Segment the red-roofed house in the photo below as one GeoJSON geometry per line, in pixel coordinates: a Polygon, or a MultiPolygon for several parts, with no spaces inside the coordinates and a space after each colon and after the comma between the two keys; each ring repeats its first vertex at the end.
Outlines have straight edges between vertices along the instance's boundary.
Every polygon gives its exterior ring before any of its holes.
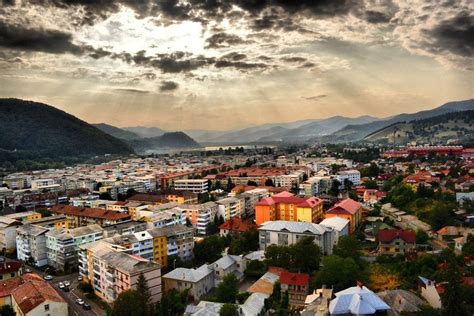
{"type": "Polygon", "coordinates": [[[315,223],[322,219],[323,219],[323,203],[321,199],[314,197],[307,198],[307,199],[294,196],[291,192],[281,192],[270,197],[263,199],[256,204],[255,212],[256,224],[259,225],[267,221],[283,220],[290,221],[312,222],[315,223]]]}
{"type": "Polygon", "coordinates": [[[325,217],[327,218],[336,217],[340,217],[348,219],[350,224],[349,227],[349,232],[352,234],[361,222],[362,218],[362,206],[360,203],[348,198],[337,203],[330,209],[326,212],[325,217]]]}
{"type": "Polygon", "coordinates": [[[375,189],[367,189],[364,191],[363,198],[364,203],[370,204],[374,204],[376,203],[383,198],[386,197],[386,193],[375,189]]]}
{"type": "Polygon", "coordinates": [[[379,245],[378,250],[379,254],[390,255],[403,254],[414,251],[416,247],[416,236],[415,231],[409,230],[385,229],[379,230],[378,237],[379,245]]]}
{"type": "Polygon", "coordinates": [[[8,280],[8,279],[17,277],[21,275],[22,273],[23,264],[19,261],[3,261],[5,262],[0,262],[0,281],[8,280]]]}
{"type": "Polygon", "coordinates": [[[289,297],[289,303],[291,307],[304,306],[305,300],[309,290],[309,282],[310,278],[308,274],[294,273],[288,272],[284,271],[286,272],[282,272],[280,276],[281,290],[282,296],[287,290],[289,297]]]}
{"type": "Polygon", "coordinates": [[[439,183],[441,178],[433,176],[430,172],[425,170],[422,170],[413,175],[410,175],[404,178],[403,182],[411,186],[413,190],[416,190],[420,184],[422,184],[426,186],[430,186],[434,183],[439,183]]]}
{"type": "Polygon", "coordinates": [[[58,294],[50,284],[42,280],[29,280],[13,290],[11,294],[12,298],[12,306],[17,315],[27,316],[41,315],[68,316],[68,306],[64,299],[58,294]]]}
{"type": "Polygon", "coordinates": [[[227,236],[228,234],[233,235],[237,235],[241,233],[245,232],[251,229],[256,229],[257,227],[256,225],[250,222],[244,221],[239,217],[234,217],[219,226],[220,234],[222,236],[227,236]]]}
{"type": "Polygon", "coordinates": [[[69,223],[69,227],[78,227],[85,226],[93,224],[98,224],[101,226],[116,224],[126,221],[131,219],[131,215],[121,212],[107,210],[100,208],[93,208],[77,207],[69,205],[57,205],[51,208],[52,213],[66,215],[69,223]]]}

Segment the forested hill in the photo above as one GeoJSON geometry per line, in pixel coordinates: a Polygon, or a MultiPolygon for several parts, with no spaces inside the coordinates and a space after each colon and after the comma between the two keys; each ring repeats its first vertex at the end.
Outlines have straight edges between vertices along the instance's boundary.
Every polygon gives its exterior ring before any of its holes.
{"type": "Polygon", "coordinates": [[[83,157],[107,154],[130,154],[134,152],[130,145],[105,133],[93,126],[67,113],[45,104],[17,99],[0,99],[0,120],[1,124],[0,141],[0,162],[23,159],[70,157],[82,156],[83,157]]]}

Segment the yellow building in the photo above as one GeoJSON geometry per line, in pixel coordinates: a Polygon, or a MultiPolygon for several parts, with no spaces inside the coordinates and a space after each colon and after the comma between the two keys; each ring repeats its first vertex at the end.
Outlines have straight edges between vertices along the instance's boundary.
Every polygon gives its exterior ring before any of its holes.
{"type": "Polygon", "coordinates": [[[163,236],[154,236],[153,239],[153,256],[154,260],[164,267],[168,266],[168,257],[167,252],[168,254],[167,243],[167,239],[166,235],[161,235],[163,236]]]}
{"type": "Polygon", "coordinates": [[[27,221],[35,220],[43,218],[42,217],[42,215],[40,213],[31,211],[27,211],[25,212],[21,212],[7,215],[5,216],[22,222],[27,221]]]}

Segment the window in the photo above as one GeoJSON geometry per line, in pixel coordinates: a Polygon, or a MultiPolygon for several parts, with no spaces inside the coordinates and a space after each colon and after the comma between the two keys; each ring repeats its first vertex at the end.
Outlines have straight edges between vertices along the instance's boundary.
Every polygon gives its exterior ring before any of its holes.
{"type": "Polygon", "coordinates": [[[50,308],[49,304],[45,304],[44,307],[45,311],[49,311],[50,309],[50,308]]]}
{"type": "Polygon", "coordinates": [[[15,277],[15,273],[11,273],[10,275],[11,277],[15,277]]]}

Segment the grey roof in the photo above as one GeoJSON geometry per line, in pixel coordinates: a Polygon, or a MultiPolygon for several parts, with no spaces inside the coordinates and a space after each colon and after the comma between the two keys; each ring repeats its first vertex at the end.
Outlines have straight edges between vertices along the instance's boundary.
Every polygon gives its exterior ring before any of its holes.
{"type": "Polygon", "coordinates": [[[3,216],[0,216],[0,228],[4,228],[10,226],[17,225],[21,225],[21,222],[19,221],[18,220],[3,216]]]}
{"type": "Polygon", "coordinates": [[[252,260],[264,261],[265,257],[265,251],[263,250],[258,250],[247,254],[245,257],[247,260],[254,261],[252,260]]]}
{"type": "Polygon", "coordinates": [[[168,226],[160,228],[156,228],[149,230],[146,231],[149,233],[154,237],[162,236],[166,236],[168,237],[184,233],[191,233],[194,231],[193,228],[185,226],[186,225],[171,225],[173,226],[168,226]]]}
{"type": "Polygon", "coordinates": [[[160,265],[154,262],[146,260],[142,258],[135,256],[130,255],[122,252],[117,252],[112,250],[111,252],[101,255],[100,258],[105,261],[110,265],[118,269],[123,270],[131,274],[134,274],[147,271],[147,270],[156,269],[160,268],[160,265]]]}
{"type": "Polygon", "coordinates": [[[404,312],[412,313],[419,312],[420,310],[419,306],[426,305],[425,301],[423,300],[413,293],[405,290],[388,290],[376,294],[383,299],[390,307],[391,305],[392,310],[399,313],[404,312]]]}
{"type": "Polygon", "coordinates": [[[103,232],[103,228],[100,225],[96,224],[91,224],[93,225],[89,225],[72,229],[69,230],[69,233],[74,237],[81,236],[103,232]]]}
{"type": "Polygon", "coordinates": [[[226,269],[235,263],[236,263],[236,260],[232,257],[234,256],[227,255],[222,257],[213,263],[213,265],[217,266],[219,268],[226,269]]]}
{"type": "Polygon", "coordinates": [[[17,229],[17,233],[26,234],[33,236],[38,236],[42,234],[44,234],[49,231],[49,230],[40,226],[30,224],[26,224],[22,226],[19,226],[17,229]]]}
{"type": "Polygon", "coordinates": [[[259,228],[259,230],[279,231],[283,231],[285,230],[294,233],[308,233],[312,234],[321,235],[327,232],[332,231],[332,228],[331,228],[317,224],[304,222],[286,221],[269,221],[262,224],[259,228]]]}
{"type": "Polygon", "coordinates": [[[212,273],[214,272],[206,263],[200,267],[196,269],[181,268],[177,268],[162,277],[165,278],[183,281],[194,283],[198,282],[212,273]]]}
{"type": "Polygon", "coordinates": [[[318,224],[328,227],[331,227],[338,231],[341,231],[350,224],[348,219],[336,216],[334,217],[327,218],[318,224]]]}

